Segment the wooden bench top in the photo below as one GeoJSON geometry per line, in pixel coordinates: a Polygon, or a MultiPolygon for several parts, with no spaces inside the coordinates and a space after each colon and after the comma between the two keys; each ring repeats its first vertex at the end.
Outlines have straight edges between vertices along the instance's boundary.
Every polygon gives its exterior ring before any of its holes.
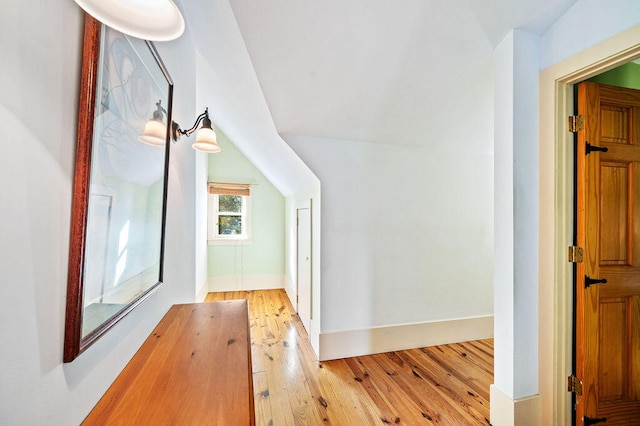
{"type": "Polygon", "coordinates": [[[246,299],[219,302],[173,305],[167,313],[85,420],[84,425],[103,424],[184,425],[254,425],[254,416],[248,308],[246,299]]]}

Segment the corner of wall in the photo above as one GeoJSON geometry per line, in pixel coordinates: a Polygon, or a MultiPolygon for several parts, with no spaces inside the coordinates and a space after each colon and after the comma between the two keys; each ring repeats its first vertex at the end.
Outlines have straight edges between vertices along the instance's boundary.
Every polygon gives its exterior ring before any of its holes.
{"type": "Polygon", "coordinates": [[[541,410],[540,395],[536,395],[514,400],[505,394],[493,383],[490,387],[490,421],[492,426],[537,426],[541,425],[541,410]]]}
{"type": "Polygon", "coordinates": [[[201,288],[196,295],[196,302],[204,302],[208,293],[209,293],[209,287],[208,283],[205,283],[201,288]]]}

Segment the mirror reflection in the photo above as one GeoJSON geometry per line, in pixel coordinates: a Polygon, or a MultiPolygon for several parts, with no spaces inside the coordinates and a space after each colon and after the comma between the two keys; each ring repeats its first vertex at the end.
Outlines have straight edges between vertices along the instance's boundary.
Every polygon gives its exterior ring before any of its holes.
{"type": "Polygon", "coordinates": [[[144,41],[127,37],[102,25],[100,70],[97,84],[86,236],[85,240],[82,330],[81,335],[83,339],[158,283],[161,279],[161,248],[163,212],[165,148],[147,145],[138,140],[146,122],[152,117],[157,101],[169,97],[167,81],[157,65],[148,45],[144,41]]]}

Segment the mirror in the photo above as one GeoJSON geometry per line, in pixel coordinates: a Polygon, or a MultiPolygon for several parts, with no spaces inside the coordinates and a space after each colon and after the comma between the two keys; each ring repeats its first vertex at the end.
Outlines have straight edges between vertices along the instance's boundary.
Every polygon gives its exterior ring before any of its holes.
{"type": "Polygon", "coordinates": [[[170,133],[167,128],[164,146],[147,145],[139,140],[147,121],[152,118],[159,102],[166,112],[167,122],[171,122],[171,111],[173,83],[152,43],[123,35],[86,15],[78,123],[78,132],[71,225],[64,354],[64,361],[69,363],[151,294],[162,282],[166,199],[170,133]]]}

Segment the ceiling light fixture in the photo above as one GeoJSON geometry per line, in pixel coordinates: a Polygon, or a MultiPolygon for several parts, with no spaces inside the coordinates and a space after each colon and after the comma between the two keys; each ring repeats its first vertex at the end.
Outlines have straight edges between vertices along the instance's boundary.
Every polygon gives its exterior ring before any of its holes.
{"type": "MultiPolygon", "coordinates": [[[[212,127],[208,112],[208,107],[205,111],[197,117],[193,126],[186,130],[182,130],[176,122],[172,120],[172,126],[171,137],[174,143],[178,141],[182,135],[189,137],[194,132],[202,122],[202,126],[198,131],[196,135],[196,139],[192,146],[195,150],[210,153],[216,153],[222,151],[218,145],[216,135],[212,127]]],[[[156,104],[157,108],[154,112],[153,117],[145,124],[144,133],[138,137],[140,141],[153,146],[165,146],[166,128],[164,121],[164,117],[167,111],[161,106],[161,100],[156,104]]]]}
{"type": "Polygon", "coordinates": [[[78,5],[85,11],[99,21],[121,32],[143,40],[158,41],[168,41],[178,38],[184,33],[185,23],[181,12],[172,0],[74,0],[78,5]]]}

